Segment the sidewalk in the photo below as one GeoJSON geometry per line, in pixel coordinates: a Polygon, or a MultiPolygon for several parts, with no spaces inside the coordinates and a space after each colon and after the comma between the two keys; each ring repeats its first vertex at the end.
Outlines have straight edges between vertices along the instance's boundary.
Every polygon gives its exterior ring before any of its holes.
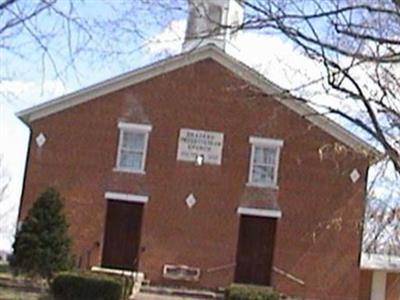
{"type": "Polygon", "coordinates": [[[161,295],[149,293],[145,293],[141,292],[135,297],[135,300],[197,300],[201,299],[204,300],[204,298],[199,298],[183,296],[179,296],[161,295]]]}

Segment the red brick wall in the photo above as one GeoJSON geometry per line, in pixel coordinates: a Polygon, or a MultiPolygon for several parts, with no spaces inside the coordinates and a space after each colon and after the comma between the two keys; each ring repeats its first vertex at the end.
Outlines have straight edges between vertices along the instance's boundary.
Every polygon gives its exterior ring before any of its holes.
{"type": "Polygon", "coordinates": [[[364,270],[362,271],[361,272],[361,276],[359,290],[359,300],[370,300],[371,291],[372,285],[372,277],[373,271],[368,270],[364,270]]]}
{"type": "MultiPolygon", "coordinates": [[[[284,216],[278,223],[274,265],[306,282],[303,286],[278,274],[273,273],[273,284],[282,292],[320,299],[357,299],[360,276],[358,261],[360,233],[359,222],[363,212],[364,182],[367,164],[362,157],[351,152],[337,153],[326,151],[323,160],[319,154],[321,147],[328,149],[335,141],[332,137],[269,97],[260,93],[211,60],[206,60],[52,115],[31,123],[32,139],[22,210],[24,216],[39,192],[49,185],[57,187],[64,196],[74,242],[74,254],[81,255],[97,241],[102,242],[106,203],[104,196],[106,190],[150,195],[149,203],[145,206],[141,245],[146,248],[140,260],[140,269],[154,282],[162,282],[161,270],[164,263],[183,264],[202,268],[201,285],[208,287],[225,286],[233,280],[234,268],[224,268],[220,271],[208,273],[208,269],[235,263],[239,217],[236,213],[240,198],[246,191],[250,152],[249,135],[283,139],[279,173],[279,202],[284,216]],[[118,121],[152,124],[146,164],[146,176],[114,172],[118,138],[118,121]],[[222,165],[196,167],[191,163],[176,161],[178,132],[181,127],[224,132],[224,140],[222,165]],[[47,143],[39,150],[33,140],[41,131],[47,136],[47,143]],[[183,199],[192,192],[199,201],[192,209],[188,209],[183,199]],[[361,174],[361,179],[354,185],[348,177],[355,166],[361,174]]],[[[92,264],[99,264],[101,256],[101,245],[92,256],[92,264]]]]}
{"type": "Polygon", "coordinates": [[[400,274],[398,273],[388,273],[387,276],[386,296],[386,300],[396,300],[400,299],[400,274]]]}

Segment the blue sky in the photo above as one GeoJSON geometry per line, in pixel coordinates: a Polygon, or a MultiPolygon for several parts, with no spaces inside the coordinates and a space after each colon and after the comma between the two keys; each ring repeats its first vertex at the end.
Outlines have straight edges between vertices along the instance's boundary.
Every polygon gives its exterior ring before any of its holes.
{"type": "MultiPolygon", "coordinates": [[[[43,15],[34,25],[39,27],[43,34],[51,32],[50,28],[61,34],[52,39],[50,45],[54,54],[53,59],[62,75],[58,78],[51,61],[26,33],[14,37],[9,43],[16,48],[19,55],[0,49],[0,130],[1,136],[0,149],[7,161],[7,167],[13,175],[14,181],[9,202],[14,211],[10,218],[15,219],[17,208],[12,203],[18,203],[22,184],[23,164],[27,146],[28,128],[14,117],[12,113],[120,74],[129,71],[163,57],[180,52],[186,22],[183,10],[177,9],[167,13],[159,13],[156,19],[148,12],[146,7],[136,7],[135,1],[129,2],[131,14],[122,16],[117,12],[125,2],[111,0],[107,2],[91,0],[86,2],[74,1],[78,14],[93,26],[100,20],[108,20],[112,31],[112,22],[118,21],[128,29],[135,24],[139,24],[140,37],[129,30],[118,31],[117,39],[107,40],[107,36],[99,34],[89,44],[90,51],[79,52],[74,68],[70,67],[65,70],[66,61],[70,58],[68,48],[65,42],[65,24],[52,15],[43,15]],[[124,53],[114,53],[116,49],[124,53]]],[[[237,42],[241,52],[235,54],[238,58],[267,76],[271,80],[285,88],[295,88],[324,75],[323,68],[303,55],[286,40],[278,36],[251,32],[242,34],[237,42]]],[[[337,98],[325,95],[320,85],[315,85],[306,90],[302,96],[313,99],[336,103],[337,98]]],[[[73,26],[71,44],[73,49],[85,40],[85,35],[73,26]]],[[[392,187],[398,183],[390,181],[381,184],[376,193],[380,195],[388,192],[392,193],[392,187]]],[[[9,247],[10,236],[0,238],[0,248],[9,247]]],[[[60,9],[65,9],[66,1],[60,1],[60,9]]],[[[400,191],[390,197],[400,199],[400,191]]],[[[23,0],[22,3],[30,3],[30,0],[23,0]]],[[[355,109],[350,106],[344,109],[355,109]]],[[[187,3],[182,0],[178,3],[187,3]]]]}
{"type": "MultiPolygon", "coordinates": [[[[79,25],[73,22],[67,22],[53,11],[43,13],[27,23],[27,27],[20,30],[11,30],[2,35],[0,51],[0,79],[3,83],[0,87],[0,101],[6,100],[14,110],[19,110],[44,101],[57,95],[78,89],[106,79],[148,63],[156,58],[148,55],[147,42],[172,20],[184,18],[182,9],[176,9],[161,13],[163,8],[142,4],[138,1],[101,0],[90,0],[88,1],[71,1],[74,5],[74,13],[70,16],[78,20],[79,25]],[[36,92],[32,95],[21,95],[11,92],[9,81],[14,81],[14,91],[22,87],[24,83],[36,92]],[[48,52],[44,51],[29,31],[34,31],[43,40],[48,52]]],[[[23,0],[18,0],[19,10],[30,12],[37,1],[23,0]]],[[[58,1],[55,5],[56,9],[65,13],[69,10],[69,1],[58,1]]],[[[0,28],[12,15],[5,12],[0,21],[0,28]]],[[[185,6],[186,0],[179,0],[170,2],[185,6]]]]}
{"type": "MultiPolygon", "coordinates": [[[[76,18],[82,18],[81,24],[88,26],[93,36],[90,41],[86,32],[73,24],[68,24],[54,12],[46,12],[27,23],[28,27],[43,38],[51,54],[47,55],[27,29],[10,30],[2,34],[0,42],[0,154],[2,158],[1,171],[11,179],[4,201],[0,202],[1,227],[0,232],[0,249],[11,249],[21,193],[29,136],[29,128],[14,115],[18,111],[44,102],[65,94],[104,80],[147,64],[163,56],[158,50],[152,51],[146,44],[152,37],[156,38],[158,33],[174,18],[183,19],[182,10],[176,10],[168,14],[157,12],[160,18],[156,19],[151,15],[156,7],[150,11],[148,6],[139,7],[136,1],[122,1],[116,0],[104,1],[90,0],[85,2],[73,1],[75,12],[72,16],[76,18]],[[119,30],[109,41],[104,31],[104,25],[112,33],[113,22],[118,22],[119,30]],[[133,25],[141,26],[134,35],[130,30],[133,25]],[[73,66],[68,66],[72,56],[75,60],[73,66]],[[129,16],[120,13],[125,11],[130,12],[129,16]],[[78,50],[80,46],[85,46],[84,51],[78,50]],[[71,50],[78,53],[70,56],[71,50]]],[[[11,9],[29,13],[37,4],[30,0],[19,0],[11,9]]],[[[55,8],[64,12],[68,11],[70,1],[58,1],[55,8]]],[[[0,20],[0,29],[9,20],[12,14],[3,11],[0,20]]],[[[154,45],[158,44],[154,39],[154,45]]]]}

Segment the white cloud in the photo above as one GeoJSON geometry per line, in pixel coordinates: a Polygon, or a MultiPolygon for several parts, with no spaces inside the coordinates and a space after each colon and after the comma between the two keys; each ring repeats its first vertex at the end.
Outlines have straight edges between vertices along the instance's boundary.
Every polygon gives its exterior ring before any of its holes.
{"type": "Polygon", "coordinates": [[[49,99],[57,97],[62,95],[66,93],[66,89],[63,83],[59,80],[49,80],[42,83],[35,81],[11,80],[5,80],[0,82],[0,97],[3,98],[11,104],[15,109],[15,110],[19,110],[43,101],[43,99],[49,99]]]}
{"type": "MultiPolygon", "coordinates": [[[[319,79],[323,74],[323,70],[319,64],[305,56],[288,42],[283,41],[280,37],[262,34],[255,32],[241,32],[237,37],[235,41],[235,47],[228,47],[226,52],[263,74],[270,80],[283,88],[292,90],[308,84],[312,81],[319,79]],[[240,51],[229,51],[234,48],[240,51]]],[[[172,21],[165,29],[151,38],[148,47],[148,53],[154,59],[159,59],[180,53],[185,33],[186,19],[172,21]]],[[[316,95],[321,96],[320,81],[306,89],[299,89],[308,99],[316,95]]],[[[334,99],[329,99],[331,103],[336,103],[334,99]]],[[[328,100],[325,95],[324,103],[328,100]]]]}
{"type": "Polygon", "coordinates": [[[184,39],[184,35],[186,26],[186,20],[182,19],[183,20],[174,20],[167,25],[164,30],[154,36],[150,39],[148,47],[147,47],[149,55],[153,56],[153,57],[174,55],[180,52],[182,47],[182,43],[184,39]]]}
{"type": "Polygon", "coordinates": [[[5,184],[5,178],[9,179],[8,187],[4,197],[0,199],[0,215],[1,219],[0,226],[0,250],[10,250],[13,239],[18,212],[22,187],[24,172],[23,172],[25,164],[28,146],[29,130],[19,119],[15,117],[10,107],[4,102],[0,102],[0,155],[2,159],[0,169],[0,180],[5,184]]]}
{"type": "MultiPolygon", "coordinates": [[[[282,40],[277,36],[266,35],[254,32],[241,32],[235,42],[235,46],[241,51],[227,52],[266,76],[268,78],[284,88],[293,88],[297,87],[302,83],[307,83],[311,79],[319,78],[322,75],[320,66],[314,61],[301,54],[300,51],[295,50],[291,44],[282,40]]],[[[158,57],[178,54],[181,50],[184,38],[186,25],[186,19],[171,21],[165,29],[151,38],[147,49],[150,55],[158,57]]]]}
{"type": "Polygon", "coordinates": [[[267,35],[254,32],[243,32],[237,37],[236,44],[240,50],[237,56],[240,60],[259,71],[272,81],[284,88],[288,89],[292,89],[309,82],[314,79],[321,77],[321,70],[320,66],[294,49],[290,43],[286,42],[277,36],[267,35]]]}

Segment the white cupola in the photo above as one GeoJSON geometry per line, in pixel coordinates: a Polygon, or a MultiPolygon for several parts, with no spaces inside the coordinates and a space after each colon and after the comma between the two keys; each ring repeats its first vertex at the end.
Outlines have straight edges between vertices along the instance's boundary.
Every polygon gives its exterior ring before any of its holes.
{"type": "Polygon", "coordinates": [[[182,49],[184,51],[189,51],[208,44],[213,44],[223,50],[226,51],[228,47],[234,46],[234,42],[237,37],[238,33],[234,28],[237,28],[243,21],[243,14],[244,10],[240,0],[188,0],[189,4],[189,13],[185,36],[185,38],[182,49]]]}

